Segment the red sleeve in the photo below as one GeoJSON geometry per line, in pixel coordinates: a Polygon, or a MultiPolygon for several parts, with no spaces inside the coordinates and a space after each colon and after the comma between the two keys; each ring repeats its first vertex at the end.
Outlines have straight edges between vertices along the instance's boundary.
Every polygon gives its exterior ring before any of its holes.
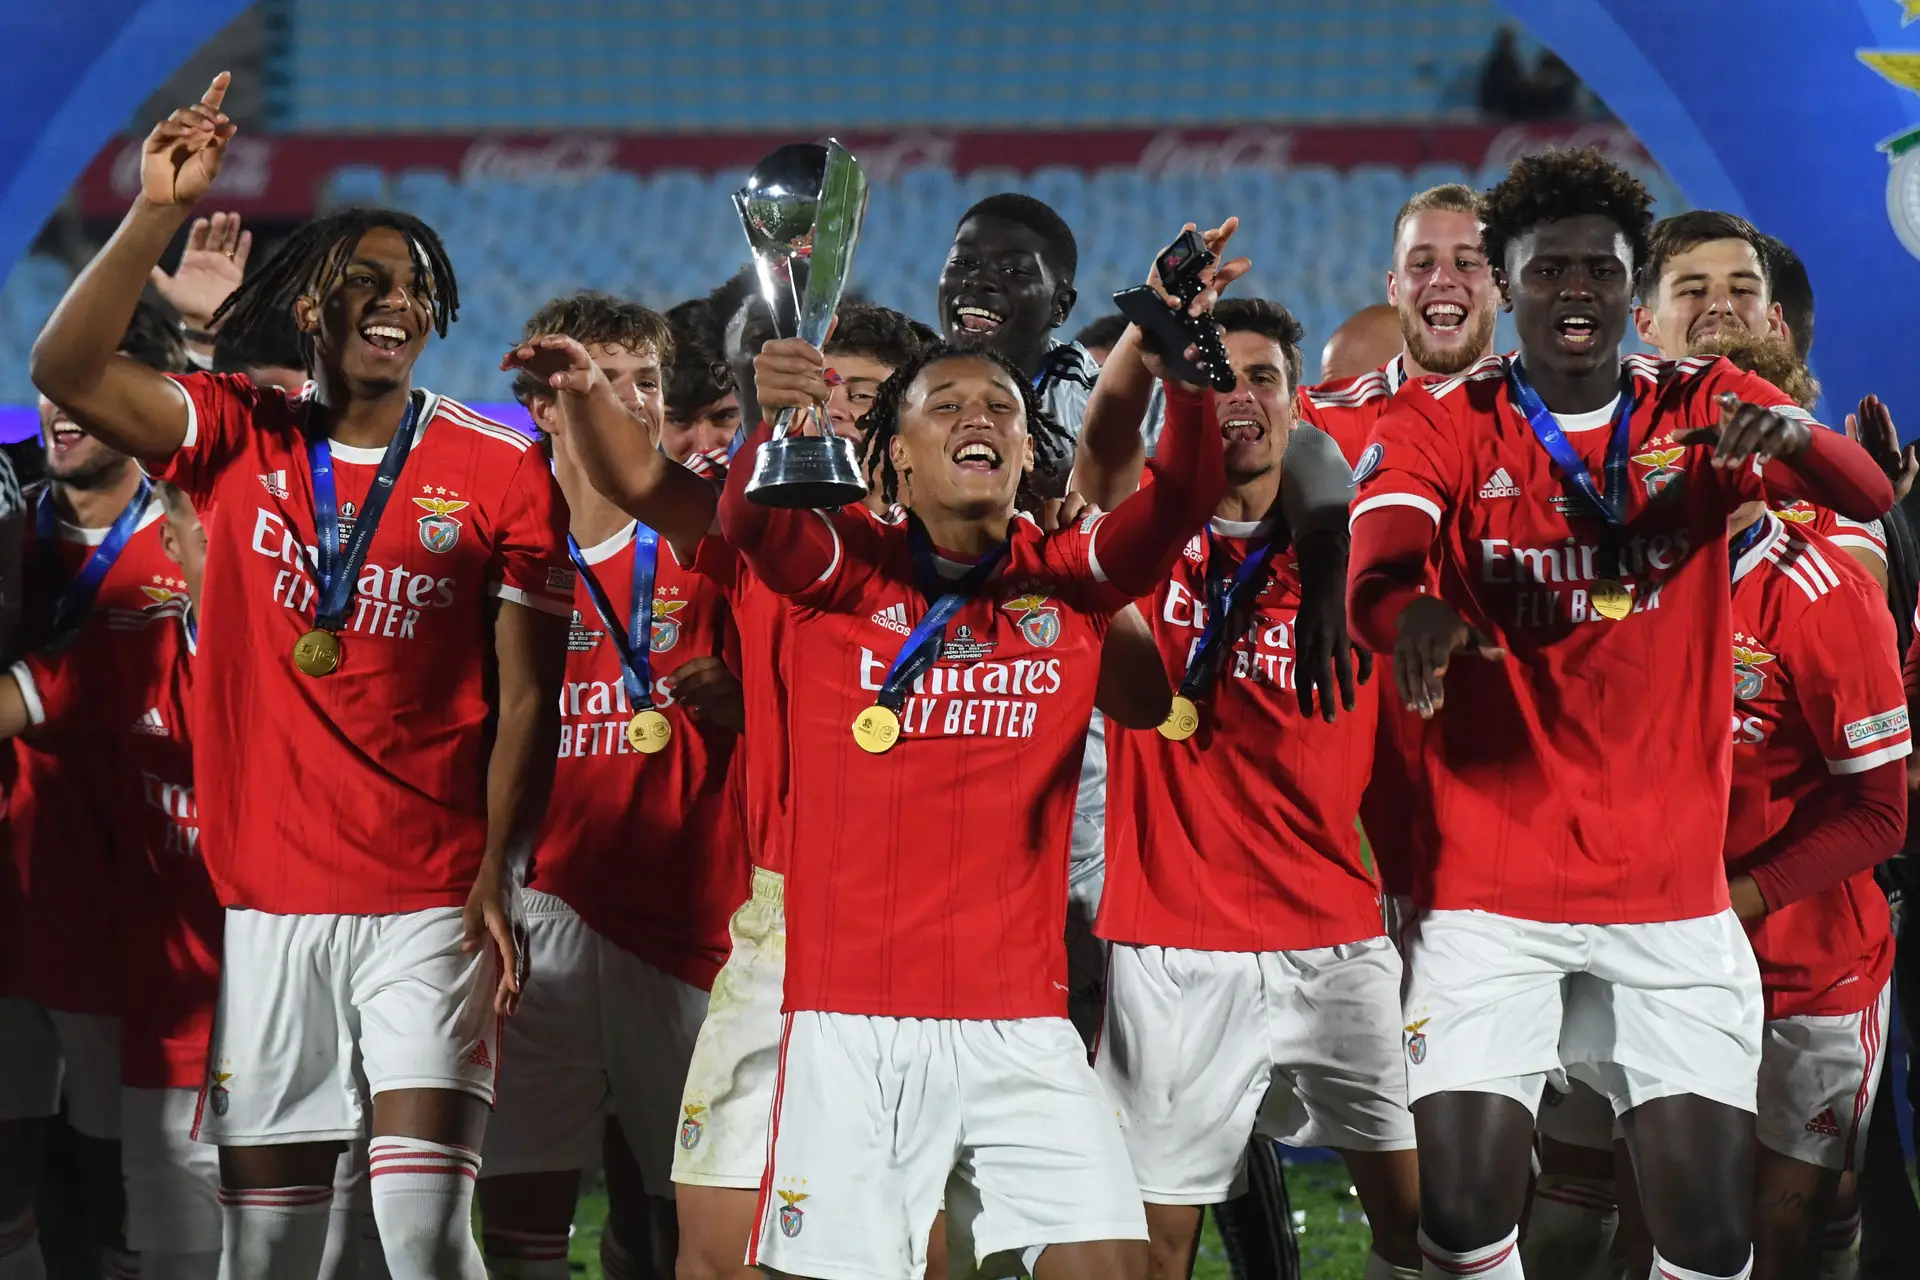
{"type": "Polygon", "coordinates": [[[1891,483],[1863,447],[1821,424],[1784,393],[1759,376],[1736,368],[1723,358],[1709,370],[1700,387],[1707,400],[1698,409],[1711,424],[1719,421],[1718,395],[1730,391],[1743,400],[1810,426],[1810,445],[1794,459],[1754,460],[1753,473],[1761,479],[1760,491],[1754,491],[1743,476],[1728,476],[1739,501],[1763,497],[1773,506],[1804,500],[1856,521],[1876,521],[1893,506],[1894,497],[1891,483]]]}
{"type": "Polygon", "coordinates": [[[1438,592],[1430,568],[1431,550],[1443,519],[1455,504],[1457,453],[1429,415],[1440,407],[1420,388],[1397,396],[1377,422],[1367,456],[1379,448],[1377,463],[1362,475],[1350,522],[1352,541],[1349,563],[1348,612],[1350,630],[1358,643],[1379,653],[1391,652],[1397,639],[1399,615],[1414,598],[1438,592]]]}
{"type": "Polygon", "coordinates": [[[489,564],[489,590],[499,598],[562,617],[572,617],[576,574],[567,552],[568,509],[540,448],[530,447],[524,450],[506,493],[489,564]]]}
{"type": "Polygon", "coordinates": [[[877,524],[864,508],[848,508],[844,514],[768,507],[752,502],[745,493],[759,452],[771,437],[772,425],[762,422],[747,440],[729,468],[718,511],[722,534],[763,582],[775,592],[815,607],[827,608],[853,586],[879,558],[878,540],[865,537],[877,524]],[[849,556],[849,539],[855,543],[849,556]]]}
{"type": "Polygon", "coordinates": [[[85,646],[58,654],[30,653],[8,669],[20,689],[31,727],[53,724],[63,733],[86,732],[120,733],[126,729],[125,721],[108,719],[127,706],[133,695],[120,687],[133,675],[134,666],[105,660],[98,649],[88,652],[85,646]]]}
{"type": "Polygon", "coordinates": [[[178,486],[198,504],[208,499],[215,478],[240,451],[262,395],[285,395],[277,390],[263,393],[245,375],[194,373],[171,376],[186,402],[188,417],[186,435],[180,448],[166,460],[149,460],[147,471],[178,486]]]}
{"type": "Polygon", "coordinates": [[[1823,810],[1823,820],[1802,827],[1794,823],[1758,855],[1760,860],[1750,871],[1770,911],[1835,886],[1899,853],[1905,832],[1907,809],[1906,770],[1900,761],[1889,761],[1861,773],[1841,776],[1834,781],[1839,794],[1823,810]]]}
{"type": "Polygon", "coordinates": [[[1165,424],[1155,456],[1147,465],[1152,477],[1093,528],[1088,557],[1095,580],[1109,583],[1134,599],[1152,594],[1167,577],[1187,540],[1212,516],[1224,492],[1223,443],[1216,418],[1214,393],[1210,389],[1197,393],[1177,384],[1167,383],[1165,424]]]}

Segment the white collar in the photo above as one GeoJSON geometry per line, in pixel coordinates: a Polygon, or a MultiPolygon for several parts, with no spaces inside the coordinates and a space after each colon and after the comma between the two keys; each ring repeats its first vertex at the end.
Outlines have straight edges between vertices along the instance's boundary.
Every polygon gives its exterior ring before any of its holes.
{"type": "Polygon", "coordinates": [[[1732,566],[1731,581],[1737,584],[1771,552],[1786,532],[1785,525],[1771,510],[1763,512],[1760,522],[1767,528],[1732,566]]]}

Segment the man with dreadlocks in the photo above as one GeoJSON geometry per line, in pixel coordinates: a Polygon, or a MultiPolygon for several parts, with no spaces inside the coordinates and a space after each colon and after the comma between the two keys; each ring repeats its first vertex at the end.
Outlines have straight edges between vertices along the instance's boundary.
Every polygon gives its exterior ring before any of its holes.
{"type": "Polygon", "coordinates": [[[1591,149],[1523,158],[1484,200],[1485,249],[1520,339],[1518,357],[1490,357],[1453,380],[1405,386],[1374,431],[1382,458],[1354,504],[1350,608],[1357,637],[1392,660],[1399,701],[1438,722],[1424,752],[1426,861],[1405,997],[1405,1044],[1420,1156],[1421,1238],[1427,1276],[1519,1277],[1516,1228],[1526,1196],[1535,1113],[1548,1075],[1565,1071],[1608,1097],[1633,1155],[1661,1277],[1744,1277],[1751,1271],[1753,1139],[1762,1014],[1759,972],[1730,902],[1723,860],[1733,692],[1724,664],[1732,646],[1726,518],[1744,502],[1783,492],[1865,520],[1886,507],[1892,489],[1859,446],[1816,426],[1782,391],[1717,359],[1668,362],[1619,355],[1631,316],[1633,269],[1646,259],[1650,197],[1639,181],[1591,149]]]}
{"type": "Polygon", "coordinates": [[[220,1145],[227,1276],[313,1277],[320,1267],[340,1146],[370,1128],[371,1199],[395,1280],[484,1275],[469,1223],[473,1183],[492,1093],[499,1022],[522,988],[513,902],[544,808],[558,743],[558,702],[575,578],[565,550],[565,509],[542,453],[524,436],[410,384],[429,331],[443,332],[457,308],[457,283],[437,236],[416,218],[381,210],[346,210],[303,227],[222,306],[215,326],[243,332],[262,316],[291,312],[308,350],[312,392],[294,398],[226,374],[169,378],[112,351],[155,261],[216,175],[235,127],[220,110],[228,79],[222,73],[201,100],[156,125],[143,147],[140,193],[114,236],[76,280],[34,347],[34,381],[109,444],[138,457],[212,513],[193,756],[208,868],[226,909],[226,958],[197,1136],[220,1145]],[[373,1092],[372,1117],[362,1116],[357,1070],[373,1092]]]}
{"type": "MultiPolygon", "coordinates": [[[[771,429],[761,423],[721,500],[722,526],[765,583],[790,601],[788,713],[792,867],[785,1023],[769,1154],[750,1261],[797,1276],[919,1275],[932,1222],[946,1192],[948,1250],[964,1262],[1032,1267],[1043,1249],[1052,1276],[1143,1276],[1145,1226],[1117,1130],[1067,1014],[1064,943],[1067,847],[1074,788],[1109,619],[1150,588],[1218,497],[1221,449],[1209,392],[1174,387],[1156,483],[1119,507],[1050,535],[1016,512],[1040,451],[1064,444],[1039,407],[1029,374],[995,351],[938,345],[888,379],[868,416],[868,446],[886,495],[907,510],[893,523],[856,504],[828,513],[772,511],[746,499],[745,475],[771,429]],[[847,1097],[873,1098],[873,1107],[848,1109],[847,1097]]],[[[828,400],[825,357],[800,339],[769,342],[755,362],[762,414],[828,400]]]]}

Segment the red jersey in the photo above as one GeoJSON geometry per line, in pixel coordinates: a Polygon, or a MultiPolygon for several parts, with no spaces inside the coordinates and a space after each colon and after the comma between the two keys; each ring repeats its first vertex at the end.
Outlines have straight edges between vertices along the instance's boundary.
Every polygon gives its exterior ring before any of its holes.
{"type": "MultiPolygon", "coordinates": [[[[18,919],[4,931],[8,958],[0,967],[0,990],[65,1011],[95,1015],[120,1012],[113,814],[120,794],[113,762],[120,742],[148,708],[143,700],[178,655],[178,622],[186,604],[185,585],[161,541],[162,507],[156,498],[102,581],[76,639],[58,655],[33,655],[13,668],[34,723],[11,746],[18,778],[9,799],[8,833],[18,919]],[[47,723],[38,684],[54,669],[96,683],[99,689],[78,710],[47,723]]],[[[63,578],[70,582],[108,532],[60,525],[58,557],[63,578]]],[[[48,613],[60,586],[39,580],[40,547],[29,524],[27,550],[29,615],[48,613]]]]}
{"type": "MultiPolygon", "coordinates": [[[[1051,536],[1019,517],[1004,562],[948,623],[942,658],[915,682],[901,710],[899,743],[882,755],[858,747],[850,727],[877,698],[889,667],[930,604],[916,584],[905,524],[884,522],[857,506],[831,517],[840,542],[834,563],[816,584],[795,598],[787,632],[793,835],[789,850],[787,1008],[888,1016],[984,1019],[1066,1016],[1064,937],[1069,838],[1076,789],[1107,622],[1128,600],[1105,581],[1090,553],[1100,516],[1051,536]]],[[[966,567],[940,561],[942,574],[957,576],[966,567]]]]}
{"type": "MultiPolygon", "coordinates": [[[[571,616],[576,578],[565,551],[566,510],[543,454],[529,437],[427,393],[412,448],[357,579],[353,604],[341,631],[341,666],[325,678],[303,676],[290,660],[297,639],[314,625],[318,593],[312,475],[304,429],[307,402],[236,376],[195,374],[177,378],[190,408],[186,441],[160,471],[203,508],[211,506],[194,745],[196,775],[223,779],[201,812],[213,881],[226,904],[281,913],[389,914],[465,904],[485,847],[493,602],[504,599],[561,616],[571,616]]],[[[354,508],[364,501],[385,450],[333,445],[332,452],[343,539],[354,508]]]]}
{"type": "Polygon", "coordinates": [[[740,562],[730,584],[729,601],[737,633],[740,675],[747,730],[742,745],[744,827],[748,853],[753,865],[784,875],[787,869],[791,826],[787,663],[791,603],[765,585],[746,563],[740,562]]]}
{"type": "MultiPolygon", "coordinates": [[[[1911,755],[1912,743],[1892,621],[1879,588],[1825,539],[1769,517],[1769,529],[1733,567],[1733,770],[1726,850],[1729,875],[1748,874],[1789,827],[1819,820],[1822,811],[1846,800],[1829,786],[1831,776],[1859,773],[1911,755]]],[[[1869,869],[1821,893],[1791,902],[1746,926],[1762,973],[1767,1017],[1855,1014],[1875,1001],[1892,970],[1893,938],[1886,900],[1869,869]]]]}
{"type": "MultiPolygon", "coordinates": [[[[1378,679],[1360,687],[1355,709],[1330,724],[1300,714],[1292,628],[1301,598],[1292,554],[1276,549],[1242,633],[1224,650],[1210,692],[1197,700],[1202,717],[1198,733],[1183,742],[1110,724],[1107,731],[1106,872],[1096,933],[1114,942],[1211,950],[1296,950],[1354,942],[1383,932],[1378,889],[1362,863],[1355,821],[1374,750],[1378,679]]],[[[1215,520],[1210,533],[1193,538],[1164,587],[1140,607],[1148,616],[1172,685],[1178,687],[1209,619],[1209,575],[1229,580],[1262,533],[1253,526],[1215,520]]]]}
{"type": "Polygon", "coordinates": [[[1850,554],[1863,553],[1878,560],[1884,570],[1888,557],[1885,532],[1881,521],[1860,522],[1851,520],[1803,500],[1782,504],[1774,508],[1774,513],[1782,519],[1802,528],[1809,529],[1850,554]]]}
{"type": "MultiPolygon", "coordinates": [[[[688,659],[721,655],[729,628],[725,591],[739,562],[719,537],[707,537],[684,566],[663,538],[657,548],[650,654],[653,699],[673,728],[664,750],[648,756],[630,748],[625,732],[632,715],[618,651],[608,635],[584,579],[577,585],[566,675],[561,701],[562,731],[555,781],[535,859],[531,887],[563,898],[598,934],[679,980],[708,990],[730,951],[728,921],[747,893],[747,866],[729,773],[737,735],[691,716],[673,700],[674,674],[688,659]]],[[[631,615],[635,529],[633,525],[581,553],[625,627],[631,615]]]]}
{"type": "MultiPolygon", "coordinates": [[[[1438,528],[1440,597],[1508,652],[1500,661],[1460,655],[1448,667],[1446,703],[1427,736],[1425,825],[1431,865],[1421,904],[1551,922],[1632,923],[1702,917],[1728,908],[1723,849],[1731,745],[1720,731],[1731,715],[1731,686],[1715,673],[1731,639],[1725,518],[1743,502],[1764,497],[1758,465],[1729,470],[1712,467],[1709,445],[1681,446],[1673,437],[1719,421],[1722,391],[1805,420],[1783,392],[1721,360],[1660,361],[1633,355],[1623,362],[1632,398],[1627,505],[1619,576],[1634,599],[1627,618],[1608,622],[1589,605],[1605,523],[1550,459],[1511,396],[1506,357],[1488,357],[1458,379],[1403,390],[1375,429],[1383,460],[1361,485],[1353,519],[1383,507],[1408,507],[1431,516],[1438,528]]],[[[1614,405],[1589,414],[1559,417],[1567,439],[1601,485],[1614,405]]]]}

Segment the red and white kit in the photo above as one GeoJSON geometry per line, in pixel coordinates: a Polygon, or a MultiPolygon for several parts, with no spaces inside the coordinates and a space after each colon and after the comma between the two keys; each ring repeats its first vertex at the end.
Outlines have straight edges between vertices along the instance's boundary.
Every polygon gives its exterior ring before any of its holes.
{"type": "Polygon", "coordinates": [[[1880,590],[1836,545],[1816,534],[1768,515],[1751,548],[1733,565],[1733,774],[1727,842],[1728,873],[1753,875],[1772,910],[1747,928],[1762,976],[1767,1019],[1759,1079],[1758,1136],[1768,1148],[1805,1162],[1835,1169],[1856,1169],[1879,1077],[1894,947],[1888,906],[1869,865],[1835,868],[1831,859],[1849,843],[1799,839],[1812,829],[1848,821],[1855,797],[1840,783],[1892,766],[1880,781],[1894,805],[1906,802],[1902,760],[1913,752],[1893,625],[1880,590]]]}
{"type": "MultiPolygon", "coordinates": [[[[722,540],[709,536],[684,564],[663,539],[657,544],[649,651],[653,701],[673,729],[664,750],[648,756],[632,749],[625,732],[633,714],[618,653],[583,578],[576,590],[562,713],[560,757],[528,895],[532,978],[519,1008],[506,1025],[496,1103],[483,1154],[489,1175],[590,1168],[598,1161],[604,1119],[616,1116],[652,1195],[667,1197],[682,1089],[715,978],[727,958],[727,921],[747,893],[748,867],[741,839],[735,733],[690,717],[674,698],[675,673],[688,659],[721,656],[732,634],[725,593],[739,562],[722,540]]],[[[625,627],[630,616],[636,525],[580,552],[625,627]]]]}
{"type": "MultiPolygon", "coordinates": [[[[1687,431],[1719,424],[1721,392],[1804,419],[1780,391],[1722,361],[1661,362],[1637,356],[1624,360],[1624,393],[1630,397],[1626,504],[1618,567],[1632,610],[1615,622],[1594,606],[1604,522],[1552,461],[1513,399],[1506,358],[1490,357],[1456,380],[1404,388],[1375,430],[1382,461],[1361,484],[1353,516],[1355,629],[1378,650],[1391,649],[1400,611],[1422,593],[1435,593],[1507,652],[1501,660],[1457,656],[1448,669],[1445,706],[1427,736],[1423,847],[1432,853],[1405,1004],[1410,1097],[1464,1088],[1505,1092],[1536,1109],[1547,1073],[1565,1068],[1610,1098],[1617,1114],[1653,1097],[1689,1092],[1752,1111],[1762,1026],[1759,973],[1729,904],[1722,858],[1730,748],[1719,729],[1732,716],[1732,687],[1710,673],[1731,641],[1725,520],[1742,502],[1765,499],[1760,466],[1713,467],[1710,445],[1678,443],[1687,431]]],[[[1840,438],[1820,430],[1803,458],[1767,465],[1785,500],[1838,493],[1850,510],[1878,501],[1840,438]]],[[[1555,416],[1567,439],[1600,484],[1617,401],[1588,414],[1555,416]]]]}
{"type": "MultiPolygon", "coordinates": [[[[355,1040],[370,1089],[456,1088],[491,1100],[497,1039],[485,950],[464,953],[460,915],[484,852],[491,611],[503,600],[570,617],[576,577],[565,551],[565,509],[542,453],[528,437],[426,393],[407,462],[361,569],[341,636],[341,668],[323,679],[299,673],[290,655],[316,615],[315,519],[303,400],[229,376],[195,374],[176,379],[189,409],[186,442],[160,471],[211,512],[194,741],[195,776],[229,780],[200,797],[207,865],[227,911],[225,969],[199,1136],[226,1145],[350,1139],[363,1128],[353,1063],[355,1040]]],[[[365,498],[385,450],[331,446],[342,530],[365,498]]]]}

